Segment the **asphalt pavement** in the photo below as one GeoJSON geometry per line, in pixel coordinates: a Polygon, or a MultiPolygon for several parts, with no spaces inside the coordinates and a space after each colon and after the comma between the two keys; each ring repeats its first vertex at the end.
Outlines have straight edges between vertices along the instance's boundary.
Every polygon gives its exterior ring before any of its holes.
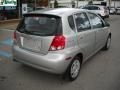
{"type": "Polygon", "coordinates": [[[12,57],[11,46],[12,48],[13,41],[13,37],[12,39],[13,35],[12,37],[13,34],[11,34],[15,31],[13,30],[14,31],[10,30],[8,30],[2,29],[4,30],[0,30],[0,56],[3,57],[10,59],[8,58],[12,57]]]}
{"type": "Polygon", "coordinates": [[[120,37],[120,16],[118,15],[112,15],[108,21],[111,25],[112,37],[112,43],[110,49],[107,51],[101,51],[99,52],[91,58],[85,63],[83,65],[79,76],[78,79],[73,82],[69,82],[65,80],[63,80],[61,76],[47,73],[41,71],[27,66],[25,66],[17,62],[13,62],[12,59],[12,52],[11,47],[13,42],[12,38],[13,32],[15,30],[0,30],[0,90],[120,90],[120,37]]]}

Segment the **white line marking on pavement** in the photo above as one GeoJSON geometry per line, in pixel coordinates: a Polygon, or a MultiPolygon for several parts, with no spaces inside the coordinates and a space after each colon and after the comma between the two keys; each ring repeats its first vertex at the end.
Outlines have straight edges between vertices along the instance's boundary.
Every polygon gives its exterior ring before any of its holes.
{"type": "Polygon", "coordinates": [[[14,32],[16,30],[14,29],[0,29],[1,31],[5,31],[14,32]]]}

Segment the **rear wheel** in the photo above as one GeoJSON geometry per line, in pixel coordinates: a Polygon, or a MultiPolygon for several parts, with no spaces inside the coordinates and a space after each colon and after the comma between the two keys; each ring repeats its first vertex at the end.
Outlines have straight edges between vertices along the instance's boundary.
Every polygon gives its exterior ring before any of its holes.
{"type": "Polygon", "coordinates": [[[66,77],[71,81],[75,80],[78,76],[80,71],[81,66],[81,62],[80,58],[76,56],[73,60],[68,68],[68,70],[66,72],[66,77]]]}

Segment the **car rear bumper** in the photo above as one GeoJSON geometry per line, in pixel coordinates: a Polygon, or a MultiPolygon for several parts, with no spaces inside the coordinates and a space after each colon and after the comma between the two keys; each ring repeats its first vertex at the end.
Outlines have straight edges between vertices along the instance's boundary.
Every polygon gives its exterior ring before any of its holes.
{"type": "Polygon", "coordinates": [[[109,18],[109,14],[107,13],[102,13],[100,14],[102,18],[109,18]]]}
{"type": "Polygon", "coordinates": [[[100,16],[104,19],[105,18],[109,18],[109,15],[104,15],[106,16],[100,16]]]}
{"type": "Polygon", "coordinates": [[[67,57],[68,59],[69,55],[67,54],[63,54],[65,55],[61,54],[49,53],[45,55],[42,55],[38,53],[32,52],[22,49],[17,46],[13,46],[13,58],[14,60],[28,65],[39,69],[45,71],[57,74],[63,74],[66,70],[68,66],[72,59],[71,57],[69,60],[66,60],[67,57]]]}

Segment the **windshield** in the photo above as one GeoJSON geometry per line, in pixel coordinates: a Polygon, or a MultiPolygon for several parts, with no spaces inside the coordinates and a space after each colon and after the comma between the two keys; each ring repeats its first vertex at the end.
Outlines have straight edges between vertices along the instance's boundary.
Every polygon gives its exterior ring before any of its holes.
{"type": "Polygon", "coordinates": [[[54,35],[58,34],[58,30],[60,29],[57,29],[61,27],[60,26],[61,21],[60,17],[55,16],[43,15],[25,15],[22,21],[18,27],[17,30],[22,33],[30,34],[35,35],[39,35],[43,36],[50,35],[54,35]]]}

